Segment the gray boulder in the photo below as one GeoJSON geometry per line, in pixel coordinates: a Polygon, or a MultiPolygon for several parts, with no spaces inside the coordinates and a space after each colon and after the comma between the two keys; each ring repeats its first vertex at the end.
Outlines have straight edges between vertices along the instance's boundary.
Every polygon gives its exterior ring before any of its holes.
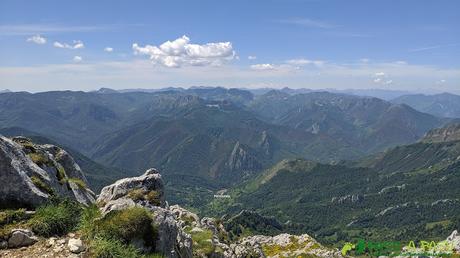
{"type": "Polygon", "coordinates": [[[11,235],[8,240],[8,247],[10,248],[14,248],[32,245],[38,241],[38,238],[35,237],[32,231],[25,229],[14,229],[11,231],[11,235]]]}
{"type": "Polygon", "coordinates": [[[15,137],[11,139],[0,136],[0,186],[0,208],[23,207],[36,207],[47,201],[49,197],[53,195],[67,197],[74,199],[84,204],[89,204],[95,201],[94,194],[87,186],[87,182],[80,168],[66,151],[54,145],[44,145],[34,144],[30,139],[23,137],[15,137]]]}
{"type": "Polygon", "coordinates": [[[135,202],[140,204],[143,206],[156,206],[165,207],[164,190],[163,182],[159,173],[156,169],[152,168],[146,171],[143,175],[136,177],[120,179],[113,184],[103,188],[97,200],[98,203],[106,204],[114,200],[124,197],[130,198],[135,202]]]}

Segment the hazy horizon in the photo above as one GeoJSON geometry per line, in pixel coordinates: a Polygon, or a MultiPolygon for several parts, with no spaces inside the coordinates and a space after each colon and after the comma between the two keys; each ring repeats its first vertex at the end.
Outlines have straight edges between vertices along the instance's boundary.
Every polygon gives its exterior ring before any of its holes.
{"type": "Polygon", "coordinates": [[[230,88],[270,88],[350,89],[368,89],[399,90],[415,92],[446,92],[459,93],[460,71],[460,34],[458,10],[460,6],[458,1],[427,1],[422,4],[418,1],[356,1],[352,2],[334,1],[240,1],[216,4],[210,0],[195,4],[187,1],[165,2],[136,1],[127,3],[104,1],[63,2],[45,1],[36,2],[0,1],[0,89],[36,92],[55,90],[95,90],[102,87],[117,89],[142,88],[184,87],[194,85],[215,85],[230,88]]]}

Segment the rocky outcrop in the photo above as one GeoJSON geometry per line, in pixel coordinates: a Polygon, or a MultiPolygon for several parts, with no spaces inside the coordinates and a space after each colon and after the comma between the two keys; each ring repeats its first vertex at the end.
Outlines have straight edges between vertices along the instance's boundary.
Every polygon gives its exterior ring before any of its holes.
{"type": "Polygon", "coordinates": [[[98,205],[101,206],[101,210],[104,215],[108,214],[113,211],[126,209],[137,206],[143,207],[151,212],[153,220],[157,230],[157,238],[155,241],[155,252],[161,253],[168,257],[192,257],[192,241],[189,235],[183,231],[181,223],[177,218],[177,209],[172,210],[167,207],[164,197],[164,188],[161,176],[157,170],[152,168],[148,170],[142,175],[138,177],[127,178],[119,180],[113,184],[103,188],[97,200],[98,205]]]}
{"type": "Polygon", "coordinates": [[[431,130],[425,135],[421,141],[424,142],[434,142],[432,143],[440,142],[459,141],[460,139],[460,123],[456,123],[445,126],[446,127],[431,130]]]}
{"type": "Polygon", "coordinates": [[[89,204],[94,202],[94,193],[86,186],[87,182],[80,168],[66,151],[56,146],[47,144],[41,145],[33,143],[30,139],[23,137],[15,137],[11,139],[0,136],[0,186],[0,207],[36,207],[45,202],[52,196],[68,197],[84,204],[89,204]]]}
{"type": "Polygon", "coordinates": [[[249,148],[241,144],[239,143],[241,142],[236,142],[236,143],[228,160],[227,163],[228,168],[232,171],[252,171],[261,169],[262,167],[261,163],[258,161],[255,155],[251,154],[249,148]]]}

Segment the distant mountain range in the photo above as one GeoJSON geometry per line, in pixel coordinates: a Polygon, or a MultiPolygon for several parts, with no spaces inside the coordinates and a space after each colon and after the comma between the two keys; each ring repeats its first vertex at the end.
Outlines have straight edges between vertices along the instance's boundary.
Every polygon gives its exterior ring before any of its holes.
{"type": "Polygon", "coordinates": [[[447,117],[460,118],[460,96],[448,93],[442,93],[444,94],[428,95],[419,94],[411,95],[404,95],[392,100],[393,103],[406,104],[422,112],[428,113],[436,116],[443,117],[447,117]]]}
{"type": "Polygon", "coordinates": [[[108,89],[91,92],[56,91],[32,94],[24,92],[0,94],[0,128],[18,127],[48,138],[61,145],[81,153],[106,167],[116,167],[123,170],[143,170],[150,167],[158,167],[164,174],[171,201],[189,205],[201,205],[207,201],[203,196],[211,196],[210,191],[231,187],[248,178],[255,176],[265,169],[284,159],[303,158],[319,162],[335,162],[345,159],[356,159],[398,145],[412,143],[419,139],[430,129],[439,127],[452,120],[419,112],[406,105],[395,104],[376,98],[324,92],[315,92],[298,94],[275,90],[259,95],[240,89],[210,88],[197,87],[184,90],[173,89],[155,92],[121,92],[108,89]]]}

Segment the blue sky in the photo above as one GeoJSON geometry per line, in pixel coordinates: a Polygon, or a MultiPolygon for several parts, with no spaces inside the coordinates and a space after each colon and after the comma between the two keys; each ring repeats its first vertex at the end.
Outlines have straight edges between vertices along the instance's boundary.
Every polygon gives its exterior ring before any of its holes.
{"type": "Polygon", "coordinates": [[[235,87],[350,88],[374,88],[425,91],[430,90],[460,92],[460,1],[423,1],[403,0],[386,1],[298,0],[239,1],[6,1],[0,0],[0,89],[37,91],[70,89],[77,90],[92,90],[100,87],[123,88],[152,88],[201,85],[235,87]]]}

